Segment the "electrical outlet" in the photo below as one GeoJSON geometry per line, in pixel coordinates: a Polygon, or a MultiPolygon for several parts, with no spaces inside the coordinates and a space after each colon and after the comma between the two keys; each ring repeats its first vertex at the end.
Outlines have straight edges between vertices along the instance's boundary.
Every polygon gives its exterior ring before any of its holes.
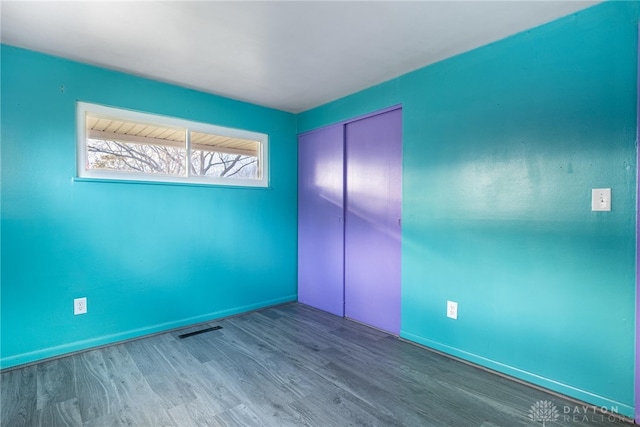
{"type": "Polygon", "coordinates": [[[81,297],[83,298],[78,298],[74,299],[74,315],[78,315],[87,313],[87,298],[85,297],[81,297]]]}
{"type": "Polygon", "coordinates": [[[448,318],[457,319],[458,315],[458,303],[456,302],[451,301],[447,301],[447,316],[448,318]]]}

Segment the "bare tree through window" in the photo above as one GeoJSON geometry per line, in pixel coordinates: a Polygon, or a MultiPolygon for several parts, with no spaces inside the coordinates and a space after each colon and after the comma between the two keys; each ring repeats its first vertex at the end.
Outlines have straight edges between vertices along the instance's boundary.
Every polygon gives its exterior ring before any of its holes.
{"type": "Polygon", "coordinates": [[[204,176],[232,177],[243,178],[257,178],[257,157],[238,154],[228,154],[212,151],[196,150],[192,150],[191,157],[191,174],[195,175],[204,176]]]}
{"type": "MultiPolygon", "coordinates": [[[[185,165],[186,149],[182,147],[148,144],[131,143],[112,140],[101,140],[89,139],[87,146],[88,155],[87,159],[89,168],[92,169],[174,175],[180,176],[185,175],[185,165]]],[[[257,177],[257,157],[245,155],[223,153],[215,151],[197,150],[191,150],[190,174],[201,176],[245,178],[253,179],[257,177]]]]}
{"type": "Polygon", "coordinates": [[[223,185],[268,187],[268,136],[262,133],[146,113],[78,102],[78,144],[77,161],[79,178],[93,178],[110,180],[172,182],[223,185]]]}

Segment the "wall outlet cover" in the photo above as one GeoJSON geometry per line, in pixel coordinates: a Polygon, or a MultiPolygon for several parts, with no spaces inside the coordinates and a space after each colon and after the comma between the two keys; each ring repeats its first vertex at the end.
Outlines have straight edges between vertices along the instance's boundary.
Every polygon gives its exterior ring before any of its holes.
{"type": "Polygon", "coordinates": [[[457,319],[458,315],[458,303],[456,302],[451,301],[447,301],[447,317],[453,319],[457,319]]]}
{"type": "Polygon", "coordinates": [[[87,312],[87,298],[85,297],[81,297],[83,298],[78,298],[74,299],[74,315],[86,314],[87,312]]]}

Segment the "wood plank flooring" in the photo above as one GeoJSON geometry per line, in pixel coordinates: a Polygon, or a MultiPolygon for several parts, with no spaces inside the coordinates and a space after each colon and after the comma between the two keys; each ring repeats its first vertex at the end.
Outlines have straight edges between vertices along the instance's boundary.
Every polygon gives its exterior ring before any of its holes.
{"type": "Polygon", "coordinates": [[[548,426],[629,426],[625,422],[592,412],[579,417],[565,418],[563,407],[575,408],[575,403],[445,357],[359,324],[296,303],[292,303],[195,327],[90,351],[1,373],[1,426],[81,426],[92,427],[115,426],[265,426],[269,427],[304,426],[480,426],[484,427],[542,425],[542,420],[530,419],[530,409],[537,401],[548,401],[557,407],[560,416],[548,426]],[[215,325],[223,328],[179,340],[178,335],[215,325]]]}

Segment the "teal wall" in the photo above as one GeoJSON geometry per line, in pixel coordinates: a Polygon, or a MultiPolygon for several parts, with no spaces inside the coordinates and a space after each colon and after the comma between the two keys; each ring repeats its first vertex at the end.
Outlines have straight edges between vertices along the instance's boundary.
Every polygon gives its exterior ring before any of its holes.
{"type": "Polygon", "coordinates": [[[403,103],[403,218],[402,337],[586,401],[633,415],[634,391],[636,164],[636,99],[638,2],[609,2],[441,62],[299,115],[299,133],[398,103],[403,103]],[[612,212],[590,212],[591,188],[612,187],[612,212]],[[446,318],[446,300],[459,302],[458,321],[446,318]]]}
{"type": "Polygon", "coordinates": [[[1,212],[1,364],[3,368],[69,352],[278,303],[297,299],[296,270],[296,175],[297,171],[296,124],[294,115],[2,45],[1,52],[1,165],[2,171],[1,212]],[[261,189],[174,185],[161,185],[75,181],[76,135],[75,101],[79,100],[266,133],[270,139],[271,188],[261,189]],[[74,317],[72,299],[83,296],[88,297],[88,314],[74,317]]]}

